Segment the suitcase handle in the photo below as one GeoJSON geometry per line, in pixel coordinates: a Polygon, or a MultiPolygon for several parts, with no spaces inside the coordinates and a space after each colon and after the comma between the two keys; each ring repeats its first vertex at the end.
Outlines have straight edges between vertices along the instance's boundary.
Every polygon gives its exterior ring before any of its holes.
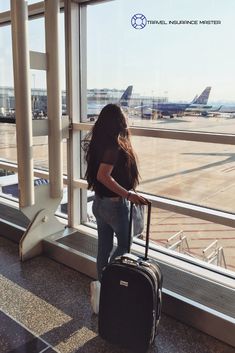
{"type": "MultiPolygon", "coordinates": [[[[149,200],[145,200],[147,201],[147,211],[148,209],[147,216],[147,221],[146,234],[145,253],[144,260],[147,260],[148,258],[149,243],[150,231],[151,212],[151,203],[149,200]]],[[[128,253],[130,253],[131,245],[131,235],[132,229],[133,211],[133,204],[131,201],[130,210],[130,217],[129,230],[128,249],[128,253]]]]}

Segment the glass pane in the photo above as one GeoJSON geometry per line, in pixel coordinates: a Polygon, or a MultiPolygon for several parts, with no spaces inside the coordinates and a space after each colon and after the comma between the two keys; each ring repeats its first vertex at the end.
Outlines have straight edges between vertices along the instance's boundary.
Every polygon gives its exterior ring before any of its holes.
{"type": "Polygon", "coordinates": [[[67,185],[64,184],[63,187],[63,197],[59,206],[56,212],[56,214],[61,216],[65,218],[67,218],[68,210],[68,198],[67,185]]]}
{"type": "Polygon", "coordinates": [[[27,0],[28,5],[29,5],[40,2],[39,0],[27,0]]]}
{"type": "MultiPolygon", "coordinates": [[[[47,93],[46,86],[47,88],[46,77],[46,71],[30,69],[31,91],[31,99],[33,118],[36,119],[40,119],[47,118],[47,93]]],[[[45,53],[45,22],[43,17],[38,19],[29,21],[29,47],[30,51],[33,51],[45,53]]]]}
{"type": "Polygon", "coordinates": [[[14,116],[14,107],[15,109],[14,100],[14,92],[12,88],[13,86],[13,66],[12,51],[11,26],[4,26],[0,28],[0,50],[1,54],[0,77],[0,118],[6,118],[14,116]]]}
{"type": "Polygon", "coordinates": [[[0,0],[0,12],[9,11],[10,9],[10,0],[0,0]]]}
{"type": "Polygon", "coordinates": [[[189,256],[191,260],[196,259],[234,271],[235,269],[235,258],[233,249],[235,245],[235,229],[221,225],[190,217],[155,208],[152,209],[150,240],[151,240],[150,244],[160,245],[160,246],[172,251],[176,251],[182,254],[189,256]]]}
{"type": "Polygon", "coordinates": [[[13,67],[12,56],[11,33],[11,26],[4,26],[0,28],[0,50],[1,54],[0,77],[0,160],[3,161],[15,162],[15,164],[17,160],[16,139],[16,129],[15,124],[11,124],[14,120],[15,112],[14,114],[15,105],[14,101],[13,80],[13,67]]]}
{"type": "MultiPolygon", "coordinates": [[[[13,85],[13,68],[12,51],[11,26],[2,26],[0,29],[0,50],[1,54],[0,63],[1,61],[0,70],[0,193],[2,197],[18,199],[18,174],[8,169],[3,163],[10,162],[16,164],[17,162],[16,134],[15,117],[15,105],[13,85]]],[[[0,11],[5,11],[10,9],[10,1],[0,1],[0,11]]]]}
{"type": "Polygon", "coordinates": [[[222,210],[230,212],[234,212],[235,196],[234,188],[235,168],[234,154],[235,152],[235,146],[194,142],[141,137],[133,136],[132,139],[134,148],[138,156],[141,179],[138,189],[144,192],[165,197],[222,210]]]}
{"type": "MultiPolygon", "coordinates": [[[[235,172],[235,162],[234,158],[235,146],[228,145],[164,139],[136,136],[132,136],[132,144],[137,156],[140,175],[140,183],[138,187],[138,191],[150,194],[186,202],[233,213],[234,212],[235,196],[234,184],[235,172]]],[[[83,152],[82,154],[82,176],[84,176],[86,167],[84,161],[83,152]]],[[[81,137],[84,138],[85,132],[81,137]]]]}
{"type": "Polygon", "coordinates": [[[7,161],[16,163],[17,161],[16,137],[16,128],[15,124],[1,123],[0,124],[0,160],[3,161],[7,161]]]}
{"type": "MultiPolygon", "coordinates": [[[[157,248],[153,246],[160,246],[160,250],[171,255],[183,254],[187,256],[182,257],[185,261],[189,260],[192,262],[199,260],[205,263],[219,266],[231,271],[235,271],[235,258],[234,254],[235,240],[235,229],[221,225],[206,221],[152,207],[150,237],[150,248],[157,248]]],[[[88,191],[87,216],[87,224],[92,227],[96,226],[95,218],[92,212],[92,205],[93,193],[88,191]]],[[[145,229],[139,240],[145,241],[145,229]]]]}
{"type": "MultiPolygon", "coordinates": [[[[8,168],[3,165],[0,166],[0,196],[3,197],[12,199],[13,198],[18,199],[19,197],[18,184],[18,174],[11,171],[7,169],[8,168]]],[[[0,163],[1,164],[1,160],[0,163]]]]}
{"type": "Polygon", "coordinates": [[[235,51],[231,49],[230,38],[235,32],[234,24],[235,14],[235,3],[231,1],[224,3],[219,0],[215,0],[208,2],[201,0],[196,2],[191,0],[187,1],[180,0],[174,1],[149,0],[148,2],[119,0],[87,7],[87,103],[88,119],[93,118],[106,103],[115,101],[120,103],[127,110],[133,125],[169,129],[214,131],[235,133],[234,125],[231,121],[235,116],[235,98],[233,89],[235,73],[235,51]],[[130,100],[128,95],[120,102],[121,93],[129,86],[133,86],[133,90],[130,100]]]}
{"type": "Polygon", "coordinates": [[[34,137],[33,140],[33,152],[34,164],[34,168],[38,169],[47,170],[48,170],[49,167],[48,162],[48,137],[46,136],[40,136],[38,137],[34,137]]]}

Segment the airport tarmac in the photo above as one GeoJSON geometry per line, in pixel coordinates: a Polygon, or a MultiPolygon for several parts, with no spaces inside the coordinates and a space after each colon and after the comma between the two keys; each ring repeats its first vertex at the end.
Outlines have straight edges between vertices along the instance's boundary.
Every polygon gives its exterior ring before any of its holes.
{"type": "MultiPolygon", "coordinates": [[[[235,197],[235,146],[196,142],[152,138],[138,137],[132,136],[133,144],[138,157],[141,177],[139,190],[153,194],[234,213],[235,197]]],[[[222,247],[228,269],[235,271],[235,229],[197,219],[167,211],[154,209],[152,218],[151,239],[166,247],[168,238],[181,231],[181,236],[186,236],[189,247],[189,252],[185,240],[181,245],[184,251],[203,260],[203,249],[218,240],[206,255],[210,253],[217,247],[222,247]]],[[[149,121],[139,120],[135,125],[155,128],[220,133],[235,133],[235,119],[194,117],[169,118],[149,121]]],[[[224,261],[221,257],[221,266],[224,261]]]]}
{"type": "MultiPolygon", "coordinates": [[[[234,213],[235,197],[235,146],[231,145],[214,144],[198,142],[151,138],[132,136],[133,146],[138,157],[141,180],[139,190],[145,192],[218,209],[234,213]]],[[[187,243],[184,239],[181,245],[182,251],[203,260],[202,250],[217,240],[217,244],[212,247],[222,247],[225,258],[227,269],[235,271],[235,229],[159,209],[153,209],[151,232],[151,240],[163,246],[167,245],[167,239],[182,230],[181,236],[186,236],[187,243]]],[[[168,118],[157,120],[151,120],[129,119],[129,125],[156,128],[219,133],[235,134],[235,119],[217,117],[211,118],[194,117],[181,117],[172,119],[168,118]]],[[[15,133],[15,126],[8,124],[0,124],[0,158],[16,162],[15,133]]],[[[47,149],[47,137],[35,137],[33,152],[35,160],[35,167],[48,168],[47,149]]],[[[66,171],[66,143],[64,153],[64,171],[66,171]]],[[[223,260],[220,265],[224,266],[223,260]]]]}

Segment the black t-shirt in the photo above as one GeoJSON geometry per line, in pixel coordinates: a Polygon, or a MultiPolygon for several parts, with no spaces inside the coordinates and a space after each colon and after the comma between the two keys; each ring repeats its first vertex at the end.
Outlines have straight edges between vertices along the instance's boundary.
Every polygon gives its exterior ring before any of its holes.
{"type": "MultiPolygon", "coordinates": [[[[100,159],[99,163],[103,163],[113,165],[113,169],[111,175],[117,183],[126,189],[129,190],[133,188],[133,185],[131,181],[131,172],[128,165],[128,159],[126,153],[118,146],[113,146],[105,151],[103,155],[100,159]]],[[[120,196],[105,187],[102,183],[100,183],[97,179],[94,186],[94,191],[101,197],[111,197],[120,196]]],[[[98,173],[98,168],[97,171],[98,173]]]]}

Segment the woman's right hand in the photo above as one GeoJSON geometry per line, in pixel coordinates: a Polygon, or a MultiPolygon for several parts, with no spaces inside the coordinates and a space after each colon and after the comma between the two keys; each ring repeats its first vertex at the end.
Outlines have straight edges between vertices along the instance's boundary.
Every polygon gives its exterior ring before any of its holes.
{"type": "Polygon", "coordinates": [[[147,205],[148,203],[148,201],[146,199],[135,192],[133,191],[129,191],[129,193],[128,200],[135,204],[142,204],[147,205]]]}

